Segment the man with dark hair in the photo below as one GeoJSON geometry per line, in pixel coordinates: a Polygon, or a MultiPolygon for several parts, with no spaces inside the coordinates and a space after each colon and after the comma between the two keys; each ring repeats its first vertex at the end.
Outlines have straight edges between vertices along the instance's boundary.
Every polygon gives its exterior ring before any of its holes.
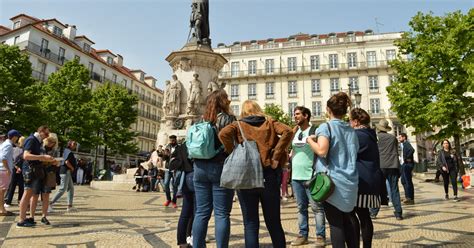
{"type": "Polygon", "coordinates": [[[306,141],[308,137],[315,134],[316,127],[310,125],[311,113],[308,108],[301,106],[297,106],[294,110],[294,119],[297,126],[294,131],[295,135],[293,139],[292,146],[291,163],[292,161],[292,188],[297,201],[298,213],[299,236],[290,244],[293,246],[299,246],[308,244],[309,228],[309,222],[308,205],[310,205],[315,216],[316,234],[316,239],[317,245],[324,245],[326,233],[325,232],[325,215],[323,205],[314,201],[311,196],[309,189],[304,186],[304,183],[312,177],[313,173],[313,167],[315,155],[311,148],[306,141]]]}
{"type": "Polygon", "coordinates": [[[70,140],[67,145],[67,147],[64,151],[63,156],[64,160],[61,162],[60,171],[60,179],[61,177],[59,188],[52,200],[49,206],[48,212],[53,212],[53,206],[62,196],[66,192],[68,192],[67,199],[68,202],[67,211],[73,211],[73,205],[74,189],[74,185],[72,177],[72,174],[77,166],[77,161],[74,155],[73,151],[75,151],[77,147],[76,141],[70,140]]]}
{"type": "Polygon", "coordinates": [[[25,190],[20,203],[20,220],[17,224],[17,227],[33,227],[36,223],[33,218],[26,218],[26,212],[33,194],[38,195],[45,192],[45,186],[43,182],[45,176],[42,166],[42,162],[53,162],[55,161],[53,157],[49,155],[41,155],[42,151],[42,141],[48,137],[50,133],[48,126],[40,126],[34,134],[30,135],[25,141],[23,158],[25,161],[22,170],[24,178],[25,190]]]}
{"type": "Polygon", "coordinates": [[[401,161],[402,164],[401,169],[401,182],[404,188],[405,194],[405,199],[402,203],[409,205],[414,205],[414,188],[412,178],[412,173],[414,166],[414,149],[410,143],[407,139],[407,134],[402,132],[399,136],[399,140],[401,148],[401,156],[402,154],[401,161]]]}
{"type": "Polygon", "coordinates": [[[164,184],[166,196],[167,199],[163,206],[169,206],[171,203],[173,208],[177,208],[176,200],[177,200],[178,183],[179,179],[177,178],[173,168],[170,168],[170,164],[172,161],[172,155],[178,147],[177,136],[175,135],[169,135],[169,144],[167,145],[163,154],[163,159],[165,162],[165,180],[164,184]],[[173,196],[171,199],[171,190],[170,188],[171,180],[173,180],[172,187],[173,185],[173,196]]]}

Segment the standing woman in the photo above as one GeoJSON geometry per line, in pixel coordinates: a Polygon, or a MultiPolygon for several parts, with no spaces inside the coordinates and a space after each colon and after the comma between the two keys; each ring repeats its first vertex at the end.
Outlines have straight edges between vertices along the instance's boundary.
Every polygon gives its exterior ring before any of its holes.
{"type": "Polygon", "coordinates": [[[359,238],[356,233],[357,227],[357,219],[354,213],[354,208],[356,205],[358,189],[358,175],[356,167],[356,160],[359,147],[359,142],[354,130],[348,123],[342,120],[351,104],[351,101],[347,94],[341,92],[332,96],[327,102],[327,111],[330,117],[329,121],[319,126],[316,131],[316,135],[312,135],[306,139],[308,143],[317,156],[316,169],[318,172],[327,171],[335,185],[334,191],[324,203],[324,208],[327,219],[330,225],[332,247],[339,248],[345,247],[345,243],[350,248],[359,246],[359,238]]]}
{"type": "Polygon", "coordinates": [[[441,171],[441,174],[443,178],[445,195],[445,199],[449,201],[448,187],[449,189],[449,182],[450,180],[452,185],[454,194],[454,201],[456,202],[460,201],[457,195],[458,192],[456,179],[458,171],[457,165],[458,159],[456,155],[451,153],[452,149],[451,145],[449,140],[445,139],[442,143],[442,149],[438,153],[437,165],[441,171]]]}
{"type": "MultiPolygon", "coordinates": [[[[205,241],[207,233],[208,223],[214,209],[215,227],[215,237],[218,248],[228,247],[230,235],[230,213],[232,208],[234,191],[220,186],[220,180],[224,164],[227,154],[222,151],[213,158],[209,159],[194,159],[194,175],[193,179],[195,192],[196,204],[196,210],[192,229],[193,243],[193,247],[201,248],[206,246],[205,241]]],[[[230,101],[227,94],[224,90],[218,90],[211,92],[207,99],[207,103],[203,119],[215,126],[217,133],[226,126],[235,121],[235,116],[232,115],[229,107],[230,101]]],[[[217,136],[215,141],[219,143],[217,136]]]]}
{"type": "Polygon", "coordinates": [[[259,105],[255,101],[248,100],[243,103],[239,123],[236,122],[226,127],[219,133],[219,137],[223,144],[227,153],[231,153],[234,148],[234,139],[239,144],[243,142],[243,138],[238,124],[240,123],[244,135],[247,139],[256,141],[260,156],[263,168],[264,184],[264,189],[246,189],[238,190],[238,194],[242,212],[244,224],[245,247],[250,248],[259,247],[259,203],[261,203],[264,218],[266,226],[271,236],[273,247],[286,247],[285,235],[281,224],[280,207],[280,188],[282,176],[282,168],[287,161],[288,157],[287,150],[293,135],[292,129],[286,125],[276,121],[265,115],[259,105]]]}
{"type": "MultiPolygon", "coordinates": [[[[360,108],[351,109],[350,116],[350,124],[355,129],[359,142],[359,148],[357,156],[356,165],[359,177],[357,204],[355,210],[360,223],[359,229],[362,231],[363,247],[366,248],[370,248],[372,243],[373,233],[373,225],[368,208],[380,208],[382,197],[387,198],[386,193],[386,189],[385,180],[380,169],[380,163],[379,152],[377,142],[377,136],[375,130],[370,128],[370,116],[366,111],[360,108]]],[[[357,230],[357,235],[359,235],[359,230],[357,230]]]]}

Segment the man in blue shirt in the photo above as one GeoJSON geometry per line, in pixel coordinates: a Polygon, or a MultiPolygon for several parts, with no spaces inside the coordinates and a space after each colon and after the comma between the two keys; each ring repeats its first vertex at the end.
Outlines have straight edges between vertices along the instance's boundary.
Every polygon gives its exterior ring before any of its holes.
{"type": "Polygon", "coordinates": [[[402,157],[401,162],[402,162],[401,171],[401,182],[404,188],[405,194],[405,199],[402,203],[409,205],[414,205],[414,188],[412,178],[412,173],[414,166],[414,149],[410,143],[407,139],[407,134],[402,132],[399,136],[399,141],[401,145],[401,153],[402,157]]]}
{"type": "Polygon", "coordinates": [[[8,188],[10,181],[11,176],[13,172],[14,165],[13,160],[13,146],[18,140],[21,135],[18,131],[14,130],[9,130],[7,137],[9,138],[0,145],[0,162],[1,160],[0,169],[0,216],[9,216],[14,215],[5,209],[4,202],[4,198],[5,192],[8,188]]]}

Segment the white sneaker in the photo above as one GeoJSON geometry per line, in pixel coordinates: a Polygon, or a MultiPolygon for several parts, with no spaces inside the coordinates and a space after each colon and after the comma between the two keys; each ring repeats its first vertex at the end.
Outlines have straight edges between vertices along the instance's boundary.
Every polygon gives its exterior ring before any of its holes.
{"type": "Polygon", "coordinates": [[[54,212],[54,210],[52,206],[50,205],[49,204],[47,212],[50,213],[54,212]]]}
{"type": "Polygon", "coordinates": [[[192,236],[188,236],[190,237],[187,237],[186,242],[187,240],[187,244],[192,246],[193,241],[192,236]]]}
{"type": "Polygon", "coordinates": [[[77,209],[73,207],[67,207],[67,212],[77,212],[77,209]]]}
{"type": "Polygon", "coordinates": [[[10,208],[12,206],[10,205],[5,203],[4,206],[4,208],[10,208]]]}

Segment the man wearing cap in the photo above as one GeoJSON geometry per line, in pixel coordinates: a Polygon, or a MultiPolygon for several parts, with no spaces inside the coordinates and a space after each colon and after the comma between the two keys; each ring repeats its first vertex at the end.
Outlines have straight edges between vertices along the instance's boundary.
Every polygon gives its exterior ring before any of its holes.
{"type": "Polygon", "coordinates": [[[0,216],[12,216],[13,214],[5,209],[4,204],[4,200],[5,192],[8,188],[10,183],[11,174],[14,168],[13,153],[13,146],[18,140],[21,135],[17,130],[10,130],[7,135],[7,139],[0,145],[0,162],[1,160],[0,169],[0,216]]]}
{"type": "MultiPolygon", "coordinates": [[[[383,119],[376,125],[378,131],[377,135],[378,139],[378,144],[380,160],[380,167],[384,175],[388,182],[390,188],[389,192],[392,203],[395,210],[394,213],[397,220],[402,220],[402,210],[400,198],[400,194],[398,186],[398,182],[400,175],[400,163],[398,157],[398,142],[396,137],[388,132],[392,130],[387,120],[383,119]]],[[[375,218],[378,213],[379,209],[378,208],[374,209],[370,209],[371,217],[375,218]]]]}

